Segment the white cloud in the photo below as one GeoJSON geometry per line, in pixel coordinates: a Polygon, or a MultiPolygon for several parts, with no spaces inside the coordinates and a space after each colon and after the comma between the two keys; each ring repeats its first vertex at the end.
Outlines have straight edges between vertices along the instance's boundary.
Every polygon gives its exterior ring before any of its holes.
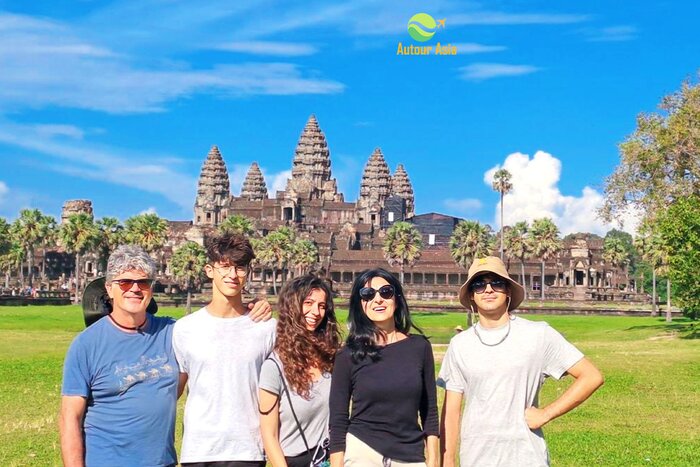
{"type": "Polygon", "coordinates": [[[139,215],[150,214],[158,214],[156,208],[153,206],[151,206],[146,209],[139,212],[139,215]]]}
{"type": "Polygon", "coordinates": [[[451,45],[457,48],[457,54],[462,55],[484,53],[497,52],[506,50],[508,49],[504,46],[487,45],[476,43],[452,43],[451,45]]]}
{"type": "Polygon", "coordinates": [[[271,41],[239,41],[220,44],[213,47],[215,50],[219,50],[257,55],[286,56],[306,56],[315,54],[319,50],[314,46],[309,44],[299,43],[273,42],[271,41]]]}
{"type": "Polygon", "coordinates": [[[443,205],[452,213],[454,213],[460,216],[472,216],[482,208],[482,202],[477,199],[468,198],[464,199],[454,199],[450,198],[443,201],[443,205]]]}
{"type": "Polygon", "coordinates": [[[569,24],[583,22],[589,19],[589,15],[571,14],[554,14],[532,13],[513,13],[490,11],[479,11],[471,13],[452,15],[449,18],[449,23],[456,25],[524,25],[547,24],[569,24]]]}
{"type": "Polygon", "coordinates": [[[268,196],[272,198],[276,197],[277,191],[284,191],[286,188],[287,180],[291,178],[292,173],[291,170],[286,170],[281,172],[275,173],[271,173],[265,176],[268,189],[268,196]],[[272,180],[271,184],[266,180],[272,180]]]}
{"type": "MultiPolygon", "coordinates": [[[[578,232],[590,232],[603,235],[613,227],[621,228],[619,225],[605,223],[597,217],[596,211],[603,204],[603,194],[586,185],[582,190],[580,196],[563,195],[558,188],[562,168],[561,161],[545,151],[537,151],[533,157],[519,152],[508,155],[503,164],[494,167],[484,173],[484,183],[491,188],[494,173],[503,167],[511,173],[512,191],[504,196],[504,223],[509,226],[521,220],[531,221],[538,218],[547,217],[552,218],[563,235],[578,232]]],[[[634,215],[630,214],[624,225],[625,231],[634,232],[636,224],[634,215]]],[[[495,208],[494,225],[500,226],[500,201],[495,208]]]]}
{"type": "Polygon", "coordinates": [[[62,136],[74,139],[82,140],[85,134],[85,132],[80,128],[73,125],[57,124],[38,124],[33,126],[37,132],[37,133],[45,137],[62,136]]]}
{"type": "Polygon", "coordinates": [[[205,93],[228,97],[259,95],[325,94],[342,92],[344,87],[341,83],[320,78],[312,71],[307,71],[293,63],[250,63],[220,64],[204,69],[192,69],[188,64],[158,61],[146,57],[145,65],[138,63],[138,58],[114,52],[98,45],[88,43],[67,26],[56,22],[0,13],[0,62],[4,71],[0,74],[0,107],[11,108],[41,107],[53,105],[102,111],[113,113],[133,113],[163,111],[167,102],[198,93],[205,93]]]}
{"type": "Polygon", "coordinates": [[[627,25],[620,25],[618,26],[614,26],[597,29],[585,29],[581,32],[588,38],[586,40],[590,42],[620,42],[633,40],[637,38],[637,33],[638,31],[636,27],[627,25]]]}
{"type": "Polygon", "coordinates": [[[173,170],[172,157],[168,156],[161,159],[151,154],[134,154],[119,148],[106,147],[75,139],[67,139],[60,133],[42,132],[42,125],[18,124],[0,119],[0,143],[31,151],[45,158],[42,168],[64,174],[134,188],[145,192],[158,194],[186,209],[190,209],[195,195],[196,179],[173,170]],[[147,161],[136,165],[133,161],[147,161]]]}
{"type": "Polygon", "coordinates": [[[481,81],[494,78],[508,76],[516,76],[530,74],[539,71],[540,68],[530,65],[517,65],[497,63],[473,63],[459,69],[461,73],[460,78],[472,81],[481,81]]]}
{"type": "Polygon", "coordinates": [[[8,192],[9,194],[9,189],[5,182],[1,181],[0,182],[0,206],[2,206],[7,198],[8,192]]]}

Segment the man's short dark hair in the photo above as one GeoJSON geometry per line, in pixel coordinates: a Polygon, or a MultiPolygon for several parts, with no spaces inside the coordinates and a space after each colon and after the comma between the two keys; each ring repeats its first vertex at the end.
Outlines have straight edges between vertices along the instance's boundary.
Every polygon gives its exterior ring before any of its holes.
{"type": "Polygon", "coordinates": [[[255,257],[254,251],[250,242],[244,235],[235,233],[225,233],[221,234],[217,234],[209,238],[205,241],[205,245],[207,252],[208,261],[212,264],[217,262],[226,264],[227,263],[243,266],[247,266],[255,257]]]}

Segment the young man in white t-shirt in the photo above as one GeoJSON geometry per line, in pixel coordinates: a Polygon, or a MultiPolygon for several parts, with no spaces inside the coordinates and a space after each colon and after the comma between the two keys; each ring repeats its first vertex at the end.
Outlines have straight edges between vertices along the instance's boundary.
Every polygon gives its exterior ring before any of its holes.
{"type": "Polygon", "coordinates": [[[475,325],[452,338],[438,377],[438,385],[446,390],[441,423],[441,437],[444,467],[454,466],[459,442],[460,466],[548,466],[549,458],[541,427],[585,401],[604,382],[601,373],[583,354],[546,323],[529,321],[509,314],[524,300],[524,288],[510,278],[502,261],[494,256],[475,260],[469,270],[467,282],[460,289],[460,303],[478,313],[479,319],[475,325]],[[576,380],[560,397],[543,408],[539,408],[538,393],[546,376],[558,379],[567,374],[576,380]],[[460,414],[463,397],[466,401],[460,429],[460,414]]]}
{"type": "Polygon", "coordinates": [[[250,263],[255,256],[250,243],[244,236],[237,234],[224,234],[213,237],[206,242],[208,261],[205,270],[208,277],[212,279],[212,301],[206,307],[177,321],[173,333],[173,345],[180,368],[181,388],[187,383],[188,391],[184,417],[184,432],[181,453],[181,464],[190,466],[265,467],[265,462],[259,430],[258,400],[258,378],[262,364],[274,348],[276,320],[255,323],[248,315],[242,300],[242,294],[250,269],[250,263]]]}

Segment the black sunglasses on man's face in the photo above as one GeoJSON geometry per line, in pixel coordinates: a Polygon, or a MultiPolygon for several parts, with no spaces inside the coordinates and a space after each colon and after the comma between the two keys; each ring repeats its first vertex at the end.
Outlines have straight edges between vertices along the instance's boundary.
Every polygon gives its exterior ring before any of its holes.
{"type": "Polygon", "coordinates": [[[492,280],[478,279],[473,281],[470,285],[470,290],[475,293],[480,294],[484,293],[488,285],[491,285],[492,290],[495,292],[505,293],[507,290],[507,281],[501,278],[497,278],[492,280]]]}

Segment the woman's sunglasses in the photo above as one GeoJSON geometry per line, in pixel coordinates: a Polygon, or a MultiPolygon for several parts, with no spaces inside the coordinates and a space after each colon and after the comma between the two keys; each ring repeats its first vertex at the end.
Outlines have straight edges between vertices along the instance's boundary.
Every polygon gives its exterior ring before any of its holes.
{"type": "Polygon", "coordinates": [[[371,287],[364,287],[360,289],[359,294],[361,299],[367,301],[371,301],[375,296],[378,291],[380,297],[386,300],[390,299],[394,297],[395,293],[394,287],[390,285],[384,285],[377,290],[371,287]]]}

